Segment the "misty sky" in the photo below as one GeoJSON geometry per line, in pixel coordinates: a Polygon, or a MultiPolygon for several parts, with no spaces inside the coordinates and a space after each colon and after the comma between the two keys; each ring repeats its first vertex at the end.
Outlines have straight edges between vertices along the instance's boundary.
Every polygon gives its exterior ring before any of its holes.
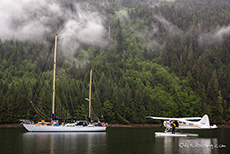
{"type": "Polygon", "coordinates": [[[0,21],[1,25],[0,34],[0,38],[3,40],[8,39],[31,40],[45,41],[49,38],[54,38],[55,34],[58,34],[59,38],[59,46],[66,57],[71,58],[78,49],[81,43],[100,46],[104,46],[108,43],[106,39],[107,33],[105,26],[104,28],[106,18],[103,14],[99,13],[95,7],[88,4],[84,4],[72,3],[71,7],[65,6],[57,2],[51,2],[47,0],[19,0],[0,0],[0,21]]]}

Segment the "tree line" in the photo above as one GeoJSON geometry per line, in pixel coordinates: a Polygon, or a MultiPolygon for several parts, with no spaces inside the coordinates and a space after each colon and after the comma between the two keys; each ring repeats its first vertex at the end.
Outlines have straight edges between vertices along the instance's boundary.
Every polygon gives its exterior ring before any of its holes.
{"type": "MultiPolygon", "coordinates": [[[[229,25],[230,17],[230,3],[225,0],[217,1],[206,0],[202,1],[196,0],[182,1],[178,0],[173,3],[161,3],[151,6],[138,7],[137,3],[130,5],[126,3],[118,3],[107,1],[109,5],[101,6],[107,14],[109,22],[110,32],[109,45],[105,48],[82,44],[80,51],[90,56],[86,65],[69,64],[60,51],[57,65],[56,114],[60,117],[67,117],[72,116],[78,119],[87,119],[88,113],[88,105],[84,98],[88,98],[89,70],[93,69],[92,101],[93,112],[99,119],[103,115],[104,120],[110,123],[147,123],[145,116],[165,116],[172,117],[201,116],[207,112],[212,122],[219,123],[228,122],[230,118],[229,96],[230,86],[230,58],[229,47],[230,38],[229,33],[224,34],[221,43],[212,38],[207,38],[217,30],[229,25]],[[121,14],[121,9],[126,15],[121,14]]],[[[37,121],[43,118],[49,119],[51,114],[52,82],[52,55],[42,73],[43,65],[48,54],[49,45],[32,41],[8,40],[0,40],[0,123],[16,122],[25,117],[32,120],[37,121]],[[29,104],[38,80],[40,79],[33,101],[34,105],[29,104]],[[42,113],[38,114],[33,105],[37,107],[42,113]]],[[[80,62],[82,54],[75,54],[75,60],[80,62]]],[[[139,5],[143,6],[143,2],[139,5]]]]}

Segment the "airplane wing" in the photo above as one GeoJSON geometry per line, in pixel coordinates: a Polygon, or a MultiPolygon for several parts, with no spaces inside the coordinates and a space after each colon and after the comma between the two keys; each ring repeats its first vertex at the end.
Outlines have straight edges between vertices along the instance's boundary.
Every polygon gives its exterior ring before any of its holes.
{"type": "Polygon", "coordinates": [[[171,120],[173,118],[160,117],[156,117],[146,116],[146,119],[150,119],[163,120],[171,120]]]}
{"type": "Polygon", "coordinates": [[[187,117],[185,118],[180,118],[178,119],[191,120],[199,120],[203,118],[201,117],[187,117]]]}
{"type": "Polygon", "coordinates": [[[156,117],[146,116],[146,119],[150,119],[163,120],[199,120],[202,118],[200,117],[193,117],[179,118],[174,118],[160,117],[156,117]]]}

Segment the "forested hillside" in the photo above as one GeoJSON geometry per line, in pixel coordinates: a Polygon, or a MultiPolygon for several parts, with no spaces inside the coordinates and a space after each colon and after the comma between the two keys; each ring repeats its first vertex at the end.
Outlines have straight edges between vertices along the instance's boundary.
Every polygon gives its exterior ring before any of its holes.
{"type": "MultiPolygon", "coordinates": [[[[47,119],[51,118],[53,53],[49,53],[54,35],[59,32],[57,68],[56,95],[56,115],[62,117],[75,117],[79,119],[87,119],[88,113],[88,104],[86,100],[89,90],[89,70],[93,69],[92,103],[95,115],[100,118],[102,114],[105,121],[111,123],[147,123],[145,116],[167,116],[172,117],[203,116],[206,112],[213,123],[229,122],[230,118],[230,16],[230,2],[226,0],[200,0],[152,1],[148,0],[140,1],[105,0],[95,1],[56,1],[63,9],[71,10],[65,14],[77,14],[69,20],[62,18],[59,13],[56,19],[57,26],[51,25],[50,30],[44,35],[40,36],[43,40],[34,40],[31,33],[26,37],[14,30],[15,37],[11,38],[0,33],[0,123],[18,122],[18,119],[26,118],[37,121],[43,118],[47,119]],[[88,16],[81,12],[80,6],[86,6],[88,16]],[[72,24],[76,18],[82,21],[74,25],[82,27],[77,29],[72,24]],[[89,25],[95,21],[96,20],[92,27],[89,25]],[[95,31],[96,35],[90,35],[95,31]],[[32,104],[29,102],[33,97],[32,104]],[[90,34],[86,33],[88,29],[90,34]]],[[[14,29],[19,30],[19,26],[23,25],[17,24],[14,29]]],[[[49,25],[46,23],[40,27],[49,25]]],[[[35,17],[39,14],[34,13],[35,17]]]]}

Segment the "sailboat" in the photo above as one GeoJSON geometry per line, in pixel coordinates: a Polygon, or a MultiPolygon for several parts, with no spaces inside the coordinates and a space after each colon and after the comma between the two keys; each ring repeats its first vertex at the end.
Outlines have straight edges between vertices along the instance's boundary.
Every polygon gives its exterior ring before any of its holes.
{"type": "Polygon", "coordinates": [[[65,119],[57,117],[56,118],[55,111],[55,86],[56,66],[56,61],[57,41],[57,34],[55,37],[54,56],[54,62],[53,81],[53,88],[52,107],[52,121],[50,122],[46,122],[43,120],[40,122],[33,124],[35,123],[25,123],[25,120],[23,124],[24,128],[31,132],[102,132],[106,131],[107,125],[107,124],[102,123],[99,121],[95,123],[92,123],[91,120],[91,94],[92,74],[92,69],[90,72],[90,81],[89,94],[89,98],[85,99],[89,101],[89,122],[85,120],[81,120],[74,122],[76,123],[59,124],[58,120],[71,120],[69,119],[65,119]]]}

